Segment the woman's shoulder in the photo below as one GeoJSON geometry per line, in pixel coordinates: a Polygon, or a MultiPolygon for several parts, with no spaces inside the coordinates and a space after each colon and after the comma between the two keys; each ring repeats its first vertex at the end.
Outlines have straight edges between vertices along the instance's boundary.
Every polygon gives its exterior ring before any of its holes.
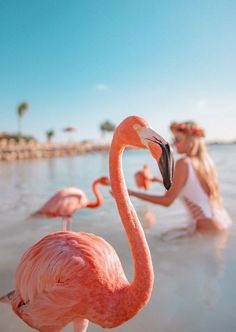
{"type": "Polygon", "coordinates": [[[184,157],[182,158],[181,158],[176,161],[175,168],[175,172],[177,176],[181,176],[186,177],[188,173],[189,163],[189,162],[188,158],[184,157]]]}
{"type": "Polygon", "coordinates": [[[186,168],[188,166],[190,159],[187,157],[183,157],[179,159],[176,161],[176,167],[182,167],[186,168]]]}

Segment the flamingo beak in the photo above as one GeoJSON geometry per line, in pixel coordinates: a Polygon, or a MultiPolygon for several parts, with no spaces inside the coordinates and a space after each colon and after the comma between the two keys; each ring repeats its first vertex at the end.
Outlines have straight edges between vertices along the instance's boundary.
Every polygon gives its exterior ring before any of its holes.
{"type": "Polygon", "coordinates": [[[158,161],[158,165],[163,179],[163,183],[166,189],[169,190],[172,184],[173,175],[174,171],[174,164],[173,153],[172,149],[168,143],[164,144],[160,143],[160,146],[162,150],[162,152],[161,156],[158,161]]]}
{"type": "Polygon", "coordinates": [[[150,128],[143,128],[139,130],[139,135],[143,144],[149,149],[153,156],[157,161],[163,179],[163,183],[166,189],[169,190],[172,184],[174,168],[173,151],[167,141],[153,130],[150,128]]]}

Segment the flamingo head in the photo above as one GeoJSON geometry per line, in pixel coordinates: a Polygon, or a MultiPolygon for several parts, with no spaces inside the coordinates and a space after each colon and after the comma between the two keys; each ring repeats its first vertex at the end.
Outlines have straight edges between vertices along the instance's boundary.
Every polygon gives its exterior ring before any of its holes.
{"type": "Polygon", "coordinates": [[[102,185],[109,186],[110,185],[110,181],[108,177],[107,176],[104,176],[100,177],[97,181],[98,183],[102,185]]]}
{"type": "Polygon", "coordinates": [[[143,167],[144,172],[145,171],[148,170],[149,172],[150,169],[148,164],[144,164],[143,167]]]}
{"type": "Polygon", "coordinates": [[[157,162],[162,176],[164,185],[167,190],[171,187],[173,175],[174,166],[172,149],[167,141],[152,129],[150,128],[148,124],[144,119],[137,116],[130,116],[121,123],[117,129],[121,139],[123,140],[124,144],[140,148],[144,148],[148,149],[154,158],[157,162]]]}

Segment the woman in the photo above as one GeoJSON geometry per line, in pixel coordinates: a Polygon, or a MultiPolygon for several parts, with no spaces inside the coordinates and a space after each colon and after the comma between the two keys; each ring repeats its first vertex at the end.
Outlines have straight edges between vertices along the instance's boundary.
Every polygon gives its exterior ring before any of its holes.
{"type": "Polygon", "coordinates": [[[134,196],[143,200],[165,206],[170,206],[178,196],[182,200],[186,208],[190,218],[188,230],[192,231],[197,230],[202,232],[209,231],[218,232],[226,229],[230,226],[232,222],[229,216],[223,206],[222,199],[219,190],[217,175],[214,164],[208,154],[206,145],[204,141],[204,130],[192,121],[179,123],[175,122],[171,124],[170,128],[174,136],[174,144],[179,154],[183,154],[183,157],[176,162],[175,170],[172,187],[162,196],[151,195],[130,190],[129,191],[130,196],[134,196]]]}

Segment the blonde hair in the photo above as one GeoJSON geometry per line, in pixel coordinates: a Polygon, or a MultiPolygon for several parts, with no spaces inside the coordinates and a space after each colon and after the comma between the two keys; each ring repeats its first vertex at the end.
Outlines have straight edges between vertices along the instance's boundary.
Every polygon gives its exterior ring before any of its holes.
{"type": "Polygon", "coordinates": [[[199,166],[196,172],[199,177],[205,185],[208,191],[209,197],[210,199],[221,203],[221,196],[219,190],[218,176],[213,162],[208,153],[206,145],[203,138],[195,136],[190,135],[186,135],[187,137],[187,148],[186,155],[190,157],[196,157],[199,161],[199,166]]]}
{"type": "Polygon", "coordinates": [[[196,157],[199,162],[199,166],[196,172],[198,176],[207,188],[208,194],[210,199],[221,203],[221,198],[218,181],[218,176],[213,162],[208,153],[206,145],[204,139],[205,134],[204,129],[198,126],[195,122],[191,121],[187,121],[185,122],[171,122],[170,128],[173,133],[179,132],[185,135],[187,139],[187,148],[186,155],[190,157],[196,157]]]}

